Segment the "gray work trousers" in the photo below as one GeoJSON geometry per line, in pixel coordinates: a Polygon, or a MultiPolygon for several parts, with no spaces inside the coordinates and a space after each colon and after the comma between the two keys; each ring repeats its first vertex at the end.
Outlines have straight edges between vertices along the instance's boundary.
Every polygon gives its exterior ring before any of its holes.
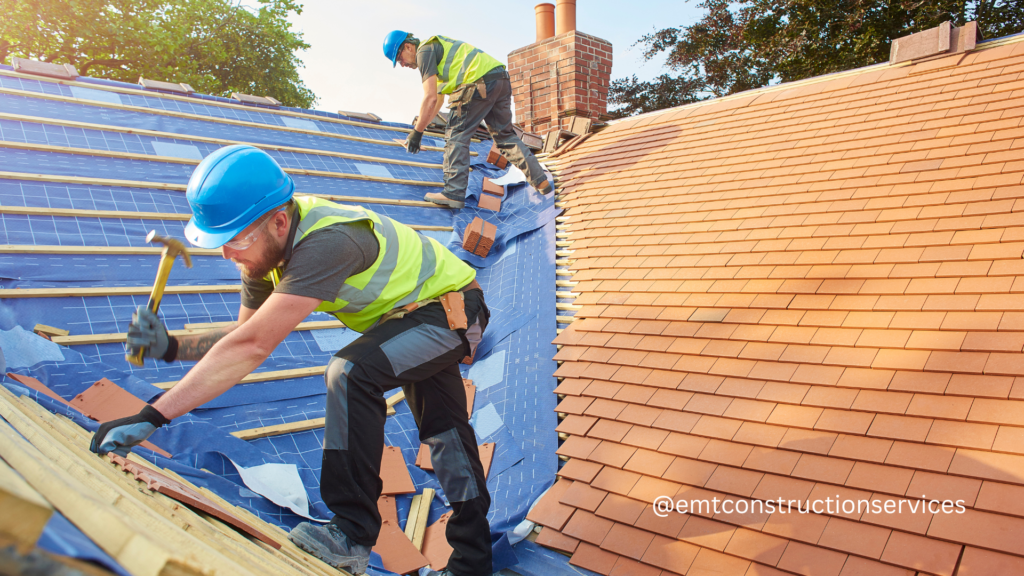
{"type": "Polygon", "coordinates": [[[443,172],[445,177],[444,196],[455,201],[465,201],[470,171],[470,145],[471,139],[481,121],[486,121],[488,129],[501,154],[524,173],[527,179],[535,188],[546,180],[546,176],[536,157],[515,133],[512,127],[511,92],[510,81],[507,74],[486,82],[486,100],[479,93],[475,93],[471,101],[452,109],[447,126],[443,172]]]}
{"type": "Polygon", "coordinates": [[[467,399],[458,363],[469,354],[487,326],[490,314],[480,288],[464,291],[468,330],[451,330],[442,304],[430,303],[400,318],[391,319],[366,331],[363,335],[335,354],[327,366],[325,377],[327,388],[326,417],[320,491],[324,502],[335,515],[332,521],[352,542],[372,548],[377,542],[382,521],[377,504],[383,485],[380,477],[386,417],[385,392],[400,386],[405,392],[407,403],[419,429],[419,440],[430,447],[431,462],[453,512],[446,526],[446,540],[453,550],[447,568],[459,576],[488,576],[492,575],[491,540],[487,516],[490,500],[474,430],[469,423],[467,399]]]}

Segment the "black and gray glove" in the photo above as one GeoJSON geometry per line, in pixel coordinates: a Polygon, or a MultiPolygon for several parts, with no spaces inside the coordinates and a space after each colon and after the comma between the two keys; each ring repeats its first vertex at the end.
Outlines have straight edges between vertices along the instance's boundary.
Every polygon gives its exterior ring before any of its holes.
{"type": "Polygon", "coordinates": [[[413,130],[409,135],[405,143],[406,150],[412,154],[416,154],[420,151],[423,132],[413,130]]]}
{"type": "Polygon", "coordinates": [[[94,435],[90,445],[90,451],[102,455],[112,452],[125,458],[133,447],[143,442],[160,427],[171,422],[151,405],[147,405],[136,415],[107,422],[102,424],[94,435]]]}
{"type": "Polygon", "coordinates": [[[144,348],[144,356],[154,358],[161,358],[169,362],[173,361],[177,353],[177,340],[168,334],[166,329],[156,314],[144,306],[140,306],[133,315],[131,324],[127,332],[126,343],[127,352],[131,355],[137,354],[140,347],[144,348]]]}

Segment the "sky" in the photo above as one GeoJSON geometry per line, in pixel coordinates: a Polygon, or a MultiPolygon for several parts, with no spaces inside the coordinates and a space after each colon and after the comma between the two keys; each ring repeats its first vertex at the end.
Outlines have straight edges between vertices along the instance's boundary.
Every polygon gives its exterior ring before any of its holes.
{"type": "MultiPolygon", "coordinates": [[[[418,72],[400,67],[393,69],[382,50],[384,36],[394,28],[407,31],[422,39],[438,34],[466,41],[505,63],[509,52],[536,41],[534,6],[541,2],[517,0],[448,0],[442,3],[405,0],[305,0],[303,14],[290,17],[295,29],[302,32],[311,48],[299,54],[306,67],[300,72],[304,82],[318,97],[317,109],[335,112],[339,110],[374,113],[389,121],[410,122],[418,112],[422,91],[418,72]]],[[[692,24],[703,14],[694,1],[672,0],[649,1],[577,0],[577,30],[610,41],[613,46],[613,79],[635,74],[642,80],[654,78],[665,71],[662,58],[644,63],[641,47],[632,45],[643,35],[662,28],[692,24]]]]}

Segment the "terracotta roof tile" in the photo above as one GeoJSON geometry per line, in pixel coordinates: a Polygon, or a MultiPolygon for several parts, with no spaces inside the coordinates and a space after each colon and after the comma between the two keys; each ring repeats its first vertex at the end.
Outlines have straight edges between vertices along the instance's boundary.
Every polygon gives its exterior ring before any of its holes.
{"type": "Polygon", "coordinates": [[[642,556],[656,535],[625,524],[615,523],[601,544],[601,548],[638,561],[642,556]]]}
{"type": "Polygon", "coordinates": [[[745,496],[750,496],[761,480],[764,474],[758,472],[725,466],[718,466],[703,486],[709,489],[745,496]]]}
{"type": "Polygon", "coordinates": [[[976,424],[939,420],[935,420],[929,431],[926,441],[930,443],[958,447],[990,449],[994,441],[997,430],[996,426],[981,424],[976,424]]]}
{"type": "Polygon", "coordinates": [[[649,475],[662,476],[672,462],[674,457],[665,454],[639,448],[624,466],[624,469],[649,475]]]}
{"type": "Polygon", "coordinates": [[[913,470],[863,462],[856,462],[845,484],[851,487],[900,495],[905,493],[914,474],[913,470]]]}
{"type": "MultiPolygon", "coordinates": [[[[923,392],[934,394],[941,394],[946,388],[951,377],[951,374],[945,373],[932,373],[901,371],[897,371],[890,383],[888,389],[896,391],[923,392]]],[[[913,399],[910,406],[914,405],[913,399]]],[[[912,409],[908,407],[908,411],[912,409]]]]}
{"type": "Polygon", "coordinates": [[[796,477],[842,485],[846,482],[855,463],[852,461],[807,454],[801,456],[792,474],[796,477]]]}
{"type": "Polygon", "coordinates": [[[691,574],[690,570],[697,555],[701,551],[701,547],[673,538],[667,538],[656,534],[640,560],[647,564],[680,573],[691,574]]]}
{"type": "Polygon", "coordinates": [[[864,461],[881,462],[885,461],[894,442],[887,440],[868,438],[859,436],[840,434],[829,452],[830,456],[864,461]]]}
{"type": "Polygon", "coordinates": [[[537,544],[570,554],[574,552],[579,544],[579,540],[565,535],[555,529],[544,527],[538,535],[535,541],[537,544]]]}
{"type": "Polygon", "coordinates": [[[778,564],[779,568],[806,575],[839,576],[847,558],[846,554],[821,549],[797,542],[791,542],[778,564]]]}
{"type": "Polygon", "coordinates": [[[596,423],[590,428],[586,435],[592,438],[617,442],[621,441],[633,426],[630,424],[604,419],[595,419],[596,423]]]}
{"type": "Polygon", "coordinates": [[[563,534],[592,544],[599,545],[604,539],[615,523],[609,520],[604,519],[584,510],[577,510],[562,529],[563,534]]]}
{"type": "Polygon", "coordinates": [[[1024,559],[1017,556],[1012,556],[988,550],[984,550],[970,546],[965,546],[957,575],[964,576],[980,576],[990,574],[1013,574],[1024,573],[1024,559]]]}
{"type": "Polygon", "coordinates": [[[574,458],[579,458],[586,459],[595,448],[600,444],[600,440],[575,436],[571,436],[562,444],[556,452],[556,454],[562,455],[574,458]]]}
{"type": "Polygon", "coordinates": [[[694,458],[698,457],[708,444],[709,439],[672,432],[657,450],[662,452],[679,456],[694,458]]]}
{"type": "Polygon", "coordinates": [[[807,430],[791,429],[786,434],[780,443],[778,448],[823,454],[828,454],[837,437],[837,434],[826,432],[807,430]]]}
{"type": "Polygon", "coordinates": [[[690,567],[687,576],[743,576],[748,572],[751,562],[724,554],[708,548],[701,548],[690,567]]]}
{"type": "Polygon", "coordinates": [[[680,457],[673,461],[662,475],[662,478],[676,482],[698,486],[704,486],[717,467],[716,464],[680,457]]]}
{"type": "Polygon", "coordinates": [[[583,414],[600,418],[607,418],[614,419],[627,407],[626,403],[597,398],[583,412],[583,414]]]}
{"type": "Polygon", "coordinates": [[[762,531],[771,534],[784,538],[806,542],[816,543],[820,538],[828,521],[828,517],[812,514],[805,514],[789,512],[776,512],[770,516],[762,531]]]}
{"type": "Polygon", "coordinates": [[[640,478],[639,474],[618,469],[611,467],[604,467],[597,475],[592,482],[592,486],[599,489],[623,495],[627,495],[637,483],[640,478]]]}
{"type": "Polygon", "coordinates": [[[1024,488],[996,482],[986,481],[982,483],[975,505],[976,509],[1018,516],[1024,516],[1024,501],[1022,497],[1024,493],[1024,488]]]}
{"type": "Polygon", "coordinates": [[[677,535],[689,517],[689,514],[675,512],[663,515],[655,514],[653,506],[645,506],[637,519],[634,523],[635,527],[670,538],[675,539],[677,535]]]}
{"type": "MultiPolygon", "coordinates": [[[[572,455],[563,476],[589,482],[630,511],[607,514],[628,525],[637,506],[663,493],[696,498],[732,495],[757,497],[883,499],[899,496],[961,499],[1012,519],[1024,475],[1024,422],[1015,403],[1024,399],[1024,172],[1012,147],[1024,112],[1010,97],[1024,60],[1024,41],[927,62],[859,71],[811,84],[779,88],[615,123],[560,159],[563,190],[568,192],[576,261],[577,321],[558,337],[562,402],[557,411],[569,414],[557,430],[570,436],[559,452],[572,455]],[[574,442],[582,434],[607,444],[574,442]]],[[[831,516],[719,514],[726,527],[764,525],[764,534],[741,528],[722,552],[690,546],[683,563],[647,562],[661,540],[654,538],[640,562],[586,547],[580,557],[608,554],[593,569],[649,576],[657,569],[678,573],[827,574],[885,576],[951,572],[949,559],[969,535],[920,537],[950,515],[904,512],[868,514],[837,512],[831,516]],[[832,524],[799,543],[781,543],[771,557],[757,557],[756,539],[768,539],[780,519],[832,524]]],[[[969,546],[958,574],[997,573],[1002,558],[969,546]]],[[[660,519],[644,505],[635,526],[673,539],[686,515],[660,519]]]]}
{"type": "Polygon", "coordinates": [[[868,436],[923,442],[927,436],[933,422],[931,419],[879,414],[873,420],[867,432],[868,436]]]}
{"type": "Polygon", "coordinates": [[[582,459],[573,458],[569,460],[566,464],[559,469],[558,474],[563,477],[573,480],[577,480],[590,483],[602,468],[602,465],[596,463],[588,462],[582,459]]]}
{"type": "Polygon", "coordinates": [[[658,568],[638,562],[624,556],[620,556],[611,570],[609,576],[660,576],[664,573],[658,568]]]}
{"type": "MultiPolygon", "coordinates": [[[[967,397],[940,396],[929,394],[915,394],[906,411],[907,415],[921,416],[955,420],[966,420],[973,403],[982,401],[967,397]]],[[[976,413],[980,416],[986,414],[984,406],[976,413]]],[[[983,416],[974,420],[985,421],[983,416]]]]}
{"type": "Polygon", "coordinates": [[[710,440],[699,456],[702,460],[715,462],[728,465],[739,466],[745,461],[752,449],[751,446],[718,440],[710,440]]]}
{"type": "Polygon", "coordinates": [[[857,396],[863,394],[852,388],[839,388],[831,386],[811,386],[801,404],[812,406],[849,409],[857,398],[857,396]]]}
{"type": "Polygon", "coordinates": [[[866,522],[903,531],[921,534],[925,534],[934,516],[942,516],[942,513],[935,515],[927,510],[926,502],[915,498],[895,499],[885,494],[873,493],[869,499],[872,503],[877,500],[880,504],[876,507],[873,503],[870,508],[866,508],[861,518],[861,522],[866,522]]]}
{"type": "Polygon", "coordinates": [[[567,396],[556,406],[555,411],[564,413],[581,415],[588,408],[593,401],[593,398],[588,398],[573,396],[567,396]]]}
{"type": "Polygon", "coordinates": [[[887,542],[890,538],[891,530],[868,525],[839,518],[830,518],[817,545],[849,553],[876,559],[880,558],[887,542]]]}
{"type": "Polygon", "coordinates": [[[706,548],[711,548],[719,551],[723,551],[731,538],[736,528],[727,524],[697,516],[691,515],[677,536],[681,540],[706,548]]]}
{"type": "Polygon", "coordinates": [[[562,495],[559,500],[559,503],[570,507],[583,509],[591,512],[595,511],[607,495],[606,492],[592,488],[588,484],[576,481],[562,495]]]}
{"type": "Polygon", "coordinates": [[[840,432],[851,434],[864,434],[870,426],[872,421],[876,415],[872,413],[847,411],[841,410],[825,409],[813,427],[817,430],[840,432]]]}
{"type": "MultiPolygon", "coordinates": [[[[752,400],[741,398],[735,398],[730,403],[722,415],[728,418],[732,418],[758,422],[765,422],[775,407],[775,403],[767,402],[752,400]]],[[[741,390],[730,390],[722,391],[730,396],[736,395],[741,390]]]]}
{"type": "Polygon", "coordinates": [[[599,516],[630,525],[636,523],[643,510],[651,506],[643,502],[625,497],[615,494],[610,494],[605,498],[597,509],[595,513],[599,516]]]}
{"type": "Polygon", "coordinates": [[[617,417],[618,421],[626,422],[641,426],[649,427],[658,419],[664,410],[647,406],[642,406],[634,404],[628,404],[617,417]]]}
{"type": "Polygon", "coordinates": [[[759,532],[740,528],[735,531],[724,552],[736,556],[764,564],[773,566],[777,564],[788,544],[787,540],[759,532]]]}
{"type": "Polygon", "coordinates": [[[586,434],[598,420],[595,418],[582,416],[570,415],[560,422],[556,430],[558,432],[581,436],[586,434]]]}
{"type": "Polygon", "coordinates": [[[570,518],[574,511],[571,507],[560,504],[559,500],[573,483],[566,480],[560,480],[550,488],[527,515],[529,520],[556,530],[560,530],[570,518]]]}
{"type": "Polygon", "coordinates": [[[607,576],[614,565],[618,558],[616,554],[602,550],[597,546],[584,542],[580,543],[570,559],[570,563],[572,564],[607,576]]]}

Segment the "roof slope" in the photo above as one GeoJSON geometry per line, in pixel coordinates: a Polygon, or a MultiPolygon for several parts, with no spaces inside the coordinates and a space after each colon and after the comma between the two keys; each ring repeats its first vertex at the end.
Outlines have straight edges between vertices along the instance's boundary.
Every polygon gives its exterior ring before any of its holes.
{"type": "Polygon", "coordinates": [[[617,122],[556,161],[569,216],[577,311],[574,323],[557,337],[563,435],[561,480],[532,515],[547,526],[539,540],[573,553],[573,563],[606,574],[843,574],[983,574],[1024,572],[1024,274],[1024,100],[1024,42],[1017,36],[962,54],[910,65],[883,65],[617,122]],[[795,500],[906,500],[901,512],[747,513],[654,514],[650,504],[660,495],[684,499],[795,500]],[[934,513],[917,505],[918,499],[963,500],[963,514],[934,513]]]}
{"type": "MultiPolygon", "coordinates": [[[[298,192],[363,206],[417,229],[473,264],[487,296],[491,319],[472,366],[462,365],[463,375],[476,381],[472,422],[483,444],[493,445],[488,478],[493,502],[490,519],[493,532],[505,532],[520,523],[531,503],[555,480],[554,349],[555,324],[554,199],[506,177],[499,211],[478,207],[484,177],[497,178],[508,173],[486,162],[491,141],[473,141],[468,206],[457,213],[422,200],[425,193],[443,188],[443,139],[427,134],[421,154],[411,157],[400,143],[412,127],[317,111],[251,105],[201,94],[177,95],[127,84],[82,77],[71,81],[20,73],[0,64],[0,348],[0,363],[22,379],[0,375],[0,384],[91,431],[98,425],[77,410],[89,391],[118,389],[122,409],[126,398],[148,402],[183,378],[192,364],[149,361],[137,368],[124,362],[124,331],[135,307],[147,303],[161,248],[145,242],[147,231],[180,239],[191,212],[183,193],[193,168],[217,147],[249,143],[267,151],[295,180],[298,192]],[[486,259],[463,251],[460,238],[474,216],[495,224],[499,230],[486,259]],[[31,333],[39,323],[53,336],[50,343],[31,333]],[[39,388],[24,387],[27,375],[39,379],[39,388]]],[[[333,353],[359,336],[329,315],[315,312],[280,344],[257,371],[229,391],[156,432],[150,440],[172,459],[142,447],[133,453],[161,469],[167,469],[270,524],[287,529],[303,520],[302,513],[325,521],[332,516],[319,491],[325,409],[324,367],[333,353]],[[292,480],[277,495],[238,473],[264,465],[294,465],[292,480]],[[305,503],[279,496],[305,493],[305,503]]],[[[218,250],[192,249],[192,270],[177,262],[171,273],[159,313],[170,330],[200,329],[234,319],[240,304],[239,272],[218,250]]],[[[403,525],[410,511],[409,479],[417,492],[437,488],[427,519],[434,525],[449,508],[435,474],[413,466],[421,443],[414,417],[395,389],[389,399],[395,413],[387,418],[385,436],[398,478],[407,482],[390,504],[403,525]]],[[[81,448],[82,431],[74,429],[75,457],[103,462],[81,448]]],[[[14,410],[0,401],[0,431],[14,410]]],[[[12,524],[0,521],[0,536],[12,524]]],[[[102,421],[110,417],[82,410],[102,421]]],[[[232,573],[222,564],[215,572],[232,573]]]]}

